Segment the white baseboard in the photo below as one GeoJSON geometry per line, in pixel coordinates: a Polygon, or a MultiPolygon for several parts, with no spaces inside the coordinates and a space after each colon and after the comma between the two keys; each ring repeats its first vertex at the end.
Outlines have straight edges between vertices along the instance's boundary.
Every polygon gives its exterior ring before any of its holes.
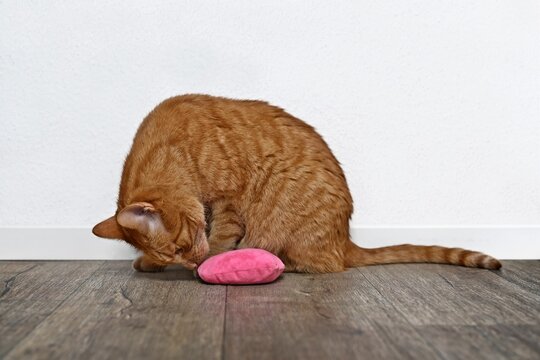
{"type": "Polygon", "coordinates": [[[136,251],[125,242],[98,238],[92,234],[91,228],[54,228],[50,227],[36,228],[0,228],[0,260],[7,260],[110,260],[133,259],[136,255],[136,251]]]}
{"type": "MultiPolygon", "coordinates": [[[[422,245],[436,245],[466,248],[484,252],[501,259],[540,259],[540,226],[477,226],[465,227],[443,226],[367,226],[351,228],[351,234],[354,242],[364,247],[376,247],[406,243],[422,245]]],[[[0,260],[50,260],[133,259],[136,255],[136,251],[121,241],[99,239],[92,235],[90,228],[37,228],[20,227],[16,228],[0,228],[0,260]]]]}

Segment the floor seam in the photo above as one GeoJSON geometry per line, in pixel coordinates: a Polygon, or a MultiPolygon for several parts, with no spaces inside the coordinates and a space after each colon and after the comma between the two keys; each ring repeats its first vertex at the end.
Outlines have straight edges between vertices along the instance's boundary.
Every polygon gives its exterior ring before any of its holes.
{"type": "Polygon", "coordinates": [[[221,359],[224,360],[226,357],[225,351],[226,349],[226,335],[227,315],[228,291],[229,287],[230,286],[226,285],[225,290],[225,298],[223,323],[222,338],[221,355],[221,359]]]}

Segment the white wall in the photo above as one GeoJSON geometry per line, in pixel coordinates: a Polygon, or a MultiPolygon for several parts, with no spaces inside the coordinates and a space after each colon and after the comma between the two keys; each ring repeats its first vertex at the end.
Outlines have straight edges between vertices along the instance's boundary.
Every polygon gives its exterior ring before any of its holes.
{"type": "Polygon", "coordinates": [[[540,4],[537,0],[510,1],[307,1],[102,1],[98,7],[87,1],[0,1],[0,227],[88,227],[113,212],[122,162],[140,120],[161,100],[172,95],[193,92],[269,100],[318,128],[343,164],[357,206],[352,227],[397,225],[402,226],[540,225],[540,4]]]}

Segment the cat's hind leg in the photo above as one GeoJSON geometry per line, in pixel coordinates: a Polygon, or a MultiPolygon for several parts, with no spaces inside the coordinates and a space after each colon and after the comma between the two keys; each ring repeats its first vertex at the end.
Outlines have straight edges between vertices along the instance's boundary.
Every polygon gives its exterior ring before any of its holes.
{"type": "Polygon", "coordinates": [[[326,249],[315,246],[309,247],[294,245],[284,251],[280,255],[286,267],[284,271],[289,272],[314,273],[328,273],[341,272],[345,270],[343,254],[338,251],[334,248],[329,246],[326,249]]]}
{"type": "Polygon", "coordinates": [[[237,244],[245,236],[245,226],[240,216],[239,216],[230,202],[226,200],[219,200],[211,204],[210,227],[208,241],[210,248],[209,256],[216,255],[229,250],[235,249],[237,244]]]}

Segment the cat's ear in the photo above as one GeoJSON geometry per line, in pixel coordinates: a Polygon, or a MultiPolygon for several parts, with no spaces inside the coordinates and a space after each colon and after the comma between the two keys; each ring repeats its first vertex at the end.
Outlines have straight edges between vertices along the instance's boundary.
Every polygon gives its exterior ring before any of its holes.
{"type": "Polygon", "coordinates": [[[94,226],[92,230],[93,234],[97,236],[102,238],[124,240],[125,236],[117,222],[116,218],[117,217],[113,216],[101,222],[94,226]]]}
{"type": "Polygon", "coordinates": [[[144,202],[137,202],[127,206],[117,214],[116,219],[121,226],[126,228],[135,230],[144,235],[150,235],[164,228],[160,215],[152,204],[144,202]]]}

